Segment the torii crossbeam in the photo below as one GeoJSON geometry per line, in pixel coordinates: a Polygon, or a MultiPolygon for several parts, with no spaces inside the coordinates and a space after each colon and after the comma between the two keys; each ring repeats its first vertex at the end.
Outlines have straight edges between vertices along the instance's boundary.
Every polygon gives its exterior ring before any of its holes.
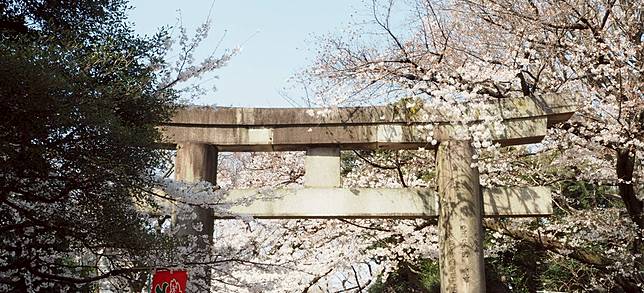
{"type": "MultiPolygon", "coordinates": [[[[486,189],[480,187],[477,168],[471,168],[473,151],[471,142],[458,136],[459,129],[477,124],[484,125],[478,118],[492,115],[503,118],[502,125],[496,129],[491,129],[492,139],[502,145],[514,145],[540,142],[546,133],[547,128],[568,119],[577,108],[573,96],[547,95],[542,97],[528,97],[492,100],[483,107],[462,114],[469,116],[468,123],[458,123],[462,117],[449,116],[432,109],[423,109],[425,115],[409,115],[404,107],[390,106],[323,109],[297,108],[293,109],[189,107],[179,110],[170,123],[161,126],[164,136],[163,144],[178,146],[176,161],[176,180],[191,181],[204,180],[216,184],[217,151],[245,152],[250,151],[306,151],[304,188],[300,189],[272,191],[273,198],[257,200],[249,205],[234,206],[231,212],[261,218],[404,218],[439,217],[439,233],[441,284],[441,292],[484,292],[485,288],[481,221],[483,216],[544,216],[552,213],[550,190],[546,187],[513,187],[486,189]],[[437,147],[438,193],[433,188],[417,189],[390,189],[342,188],[340,176],[340,150],[369,149],[415,149],[437,147]]],[[[200,232],[188,229],[187,233],[206,235],[212,242],[212,210],[198,209],[200,220],[209,224],[200,232]]],[[[227,197],[232,201],[259,193],[259,190],[232,190],[227,197]]]]}

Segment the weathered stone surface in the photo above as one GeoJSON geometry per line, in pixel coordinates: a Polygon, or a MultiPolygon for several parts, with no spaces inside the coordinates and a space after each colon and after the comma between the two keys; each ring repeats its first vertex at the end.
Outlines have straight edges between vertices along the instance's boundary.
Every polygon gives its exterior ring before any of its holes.
{"type": "Polygon", "coordinates": [[[542,186],[535,187],[499,187],[482,189],[483,195],[483,208],[485,216],[545,216],[553,214],[552,200],[550,188],[542,186]]]}
{"type": "Polygon", "coordinates": [[[184,108],[177,112],[170,124],[192,126],[204,125],[215,126],[252,126],[271,127],[280,126],[335,125],[407,123],[411,122],[424,123],[447,123],[461,120],[465,114],[475,118],[485,116],[482,114],[491,114],[506,119],[547,116],[549,124],[565,120],[575,111],[576,106],[575,96],[570,94],[564,95],[549,94],[541,97],[525,97],[491,100],[482,108],[466,108],[464,113],[453,116],[447,115],[442,110],[427,107],[411,115],[408,109],[396,105],[364,107],[324,108],[242,108],[220,107],[204,107],[196,106],[184,108]]]}
{"type": "MultiPolygon", "coordinates": [[[[321,126],[302,127],[298,126],[273,128],[217,127],[187,126],[163,126],[162,129],[166,137],[164,142],[172,144],[187,142],[199,143],[215,145],[221,151],[304,151],[311,147],[333,145],[337,145],[342,149],[374,149],[378,148],[393,149],[415,149],[420,147],[433,148],[432,140],[445,141],[456,137],[466,125],[459,125],[443,124],[434,126],[429,130],[420,125],[381,124],[371,125],[321,126]]],[[[546,133],[547,127],[547,118],[543,117],[530,119],[523,119],[505,120],[499,128],[489,127],[493,140],[497,141],[504,145],[532,143],[540,141],[546,133]]]]}
{"type": "MultiPolygon", "coordinates": [[[[227,203],[234,203],[242,199],[255,199],[246,204],[234,204],[231,209],[232,214],[251,216],[258,218],[424,218],[438,217],[438,195],[434,190],[427,188],[401,188],[397,189],[387,188],[302,188],[300,189],[282,189],[267,191],[252,189],[241,189],[231,190],[227,197],[227,203]]],[[[547,187],[498,187],[483,190],[484,215],[489,217],[508,216],[518,217],[529,216],[546,216],[552,213],[552,203],[550,191],[547,187]]],[[[215,215],[226,219],[232,215],[215,215]]]]}
{"type": "Polygon", "coordinates": [[[485,271],[483,257],[483,231],[482,226],[483,202],[479,184],[479,174],[477,169],[471,166],[473,151],[470,141],[464,140],[460,141],[445,141],[439,147],[437,157],[437,163],[439,198],[439,255],[441,292],[448,293],[464,293],[485,292],[485,271]]]}
{"type": "MultiPolygon", "coordinates": [[[[217,150],[212,146],[203,144],[187,143],[178,145],[175,163],[175,179],[179,181],[192,182],[207,181],[216,185],[217,171],[217,150]]],[[[183,236],[189,235],[197,237],[195,255],[196,259],[207,259],[211,252],[210,248],[213,242],[214,222],[213,210],[196,206],[193,210],[197,215],[197,221],[202,224],[201,229],[195,229],[195,223],[191,220],[183,220],[179,219],[176,223],[181,227],[176,235],[183,236]]],[[[192,284],[201,290],[206,290],[210,287],[211,277],[208,269],[207,273],[198,271],[191,273],[192,284]]]]}
{"type": "Polygon", "coordinates": [[[304,186],[309,187],[341,187],[340,164],[340,149],[337,147],[327,147],[311,148],[306,151],[305,163],[304,186]]]}
{"type": "Polygon", "coordinates": [[[425,109],[412,115],[406,114],[407,109],[393,106],[323,109],[216,108],[204,107],[185,108],[177,112],[171,123],[160,127],[164,134],[162,143],[172,145],[179,143],[199,143],[215,145],[221,151],[302,151],[312,147],[328,145],[339,145],[341,149],[412,149],[421,147],[430,148],[435,145],[428,143],[435,139],[437,142],[463,138],[458,136],[464,129],[482,123],[477,117],[484,117],[483,113],[504,118],[502,125],[490,125],[484,126],[490,131],[492,139],[504,145],[524,144],[538,142],[545,136],[547,127],[567,119],[574,112],[574,102],[559,96],[546,96],[537,98],[526,97],[500,100],[494,100],[484,107],[470,109],[465,107],[466,114],[451,117],[444,114],[438,109],[425,109]],[[462,123],[464,115],[470,117],[470,122],[462,123]]]}

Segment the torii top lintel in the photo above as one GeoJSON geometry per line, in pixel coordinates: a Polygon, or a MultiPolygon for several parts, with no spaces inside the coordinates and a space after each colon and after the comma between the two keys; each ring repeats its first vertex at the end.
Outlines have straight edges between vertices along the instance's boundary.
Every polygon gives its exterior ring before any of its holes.
{"type": "Polygon", "coordinates": [[[214,145],[221,151],[293,151],[328,145],[337,145],[344,149],[412,149],[421,147],[432,148],[432,140],[441,141],[454,139],[460,128],[467,127],[481,122],[479,118],[491,115],[503,118],[502,124],[491,130],[492,139],[504,145],[513,145],[539,142],[545,135],[548,127],[568,119],[576,109],[576,99],[573,95],[550,94],[538,98],[526,97],[492,100],[481,107],[470,109],[465,106],[469,123],[461,123],[464,117],[425,107],[413,114],[406,107],[393,105],[368,107],[324,108],[266,108],[188,107],[179,109],[169,124],[161,126],[164,136],[163,144],[200,143],[214,145]]]}

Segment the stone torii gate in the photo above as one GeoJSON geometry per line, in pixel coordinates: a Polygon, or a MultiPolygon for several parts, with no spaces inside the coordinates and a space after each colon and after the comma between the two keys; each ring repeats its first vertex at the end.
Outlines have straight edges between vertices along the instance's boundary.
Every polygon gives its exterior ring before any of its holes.
{"type": "MultiPolygon", "coordinates": [[[[276,190],[276,198],[256,200],[249,205],[232,207],[233,213],[268,219],[299,218],[417,218],[438,217],[439,232],[441,292],[485,292],[482,234],[482,216],[544,216],[552,213],[550,190],[546,187],[526,187],[480,188],[478,169],[471,167],[473,151],[471,141],[458,139],[459,128],[483,123],[475,119],[467,124],[452,123],[460,117],[449,117],[430,109],[424,109],[430,118],[411,118],[400,107],[390,106],[325,109],[325,115],[315,115],[316,109],[221,108],[191,107],[179,110],[169,124],[161,126],[164,136],[164,143],[177,146],[176,167],[176,179],[191,182],[204,180],[216,184],[217,152],[282,151],[306,151],[304,188],[276,190]],[[340,174],[340,151],[362,149],[416,149],[437,147],[438,193],[432,188],[342,188],[340,174]],[[431,124],[433,128],[431,135],[422,129],[431,124]],[[432,139],[439,141],[435,147],[429,143],[432,139]]],[[[503,145],[514,145],[540,142],[545,135],[548,127],[568,119],[575,110],[575,102],[570,96],[548,95],[537,98],[528,97],[493,100],[486,107],[466,114],[476,117],[490,114],[503,118],[502,127],[492,130],[493,140],[503,145]]],[[[198,218],[207,225],[200,232],[188,229],[185,233],[204,235],[212,242],[214,216],[212,210],[197,208],[198,218]]],[[[228,196],[231,200],[259,193],[259,190],[232,190],[228,196]]]]}

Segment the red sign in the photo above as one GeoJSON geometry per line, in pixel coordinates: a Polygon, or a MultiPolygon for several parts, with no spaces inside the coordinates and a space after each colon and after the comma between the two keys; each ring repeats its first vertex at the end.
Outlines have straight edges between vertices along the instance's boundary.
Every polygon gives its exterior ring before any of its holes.
{"type": "Polygon", "coordinates": [[[151,289],[151,293],[186,293],[185,289],[186,287],[188,276],[187,271],[183,270],[157,270],[153,277],[151,289]]]}

